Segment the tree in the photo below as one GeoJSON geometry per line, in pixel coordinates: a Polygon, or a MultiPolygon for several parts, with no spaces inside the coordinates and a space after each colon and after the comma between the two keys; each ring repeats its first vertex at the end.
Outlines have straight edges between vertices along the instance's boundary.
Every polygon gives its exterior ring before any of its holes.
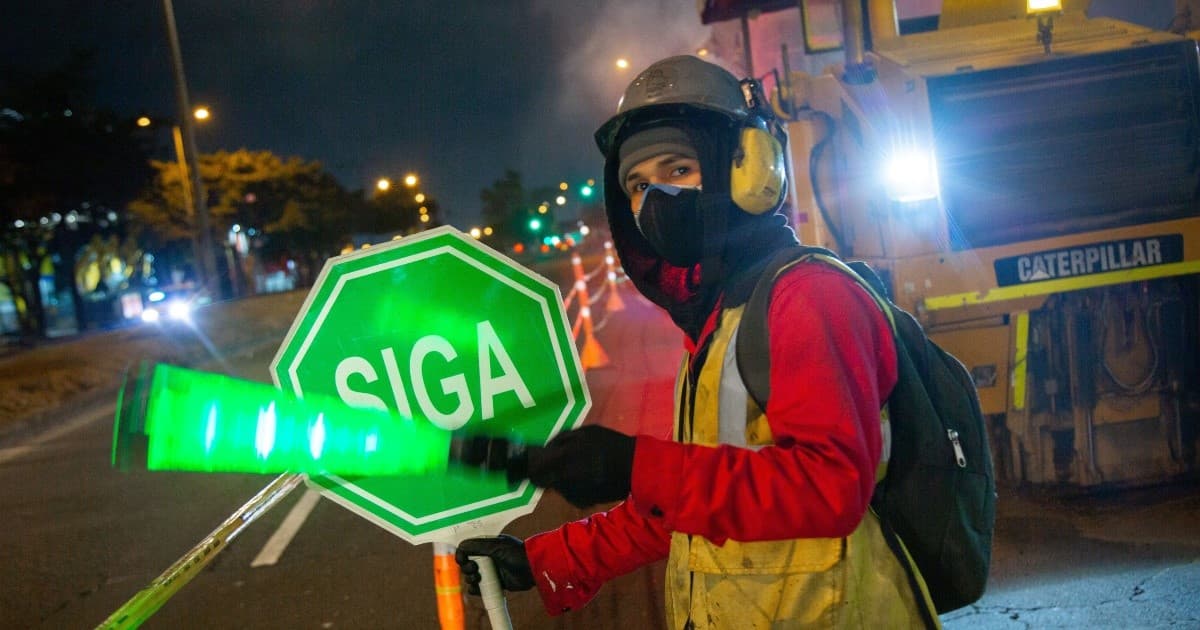
{"type": "Polygon", "coordinates": [[[75,52],[59,66],[47,72],[33,72],[10,66],[0,73],[0,277],[16,298],[21,334],[33,337],[45,336],[47,325],[41,281],[48,267],[54,273],[56,291],[73,289],[73,269],[76,251],[93,233],[124,231],[124,221],[111,208],[121,208],[150,175],[146,160],[151,148],[137,132],[135,122],[93,105],[90,78],[93,62],[89,53],[75,52]]]}
{"type": "Polygon", "coordinates": [[[294,194],[288,194],[288,187],[276,187],[281,181],[262,186],[261,195],[254,193],[263,221],[263,230],[267,237],[263,242],[262,255],[264,260],[299,260],[300,282],[310,284],[326,259],[337,254],[349,241],[349,236],[354,230],[355,217],[362,215],[367,210],[362,195],[346,191],[330,174],[319,168],[319,164],[310,163],[310,167],[289,183],[294,194]]]}
{"type": "MultiPolygon", "coordinates": [[[[334,254],[346,243],[365,207],[360,196],[350,194],[317,162],[294,157],[283,158],[268,151],[222,151],[197,157],[212,228],[211,242],[223,244],[229,287],[234,294],[250,292],[247,279],[253,276],[262,262],[262,256],[272,259],[298,257],[309,270],[317,267],[324,258],[334,254]]],[[[194,219],[184,201],[183,172],[176,162],[151,161],[156,176],[137,199],[129,204],[129,210],[154,237],[159,247],[188,250],[197,235],[194,219]]]]}
{"type": "Polygon", "coordinates": [[[527,223],[529,211],[526,194],[521,182],[521,175],[516,171],[508,168],[502,178],[493,182],[491,187],[483,189],[480,194],[482,205],[482,218],[484,223],[493,227],[495,239],[503,248],[514,243],[528,241],[528,228],[527,223]]]}
{"type": "Polygon", "coordinates": [[[355,232],[370,234],[385,234],[398,232],[406,235],[434,227],[440,224],[440,205],[436,199],[423,195],[419,199],[411,189],[394,187],[386,191],[377,192],[368,203],[367,212],[359,217],[355,224],[355,232]],[[420,220],[423,214],[430,217],[424,221],[420,220]]]}

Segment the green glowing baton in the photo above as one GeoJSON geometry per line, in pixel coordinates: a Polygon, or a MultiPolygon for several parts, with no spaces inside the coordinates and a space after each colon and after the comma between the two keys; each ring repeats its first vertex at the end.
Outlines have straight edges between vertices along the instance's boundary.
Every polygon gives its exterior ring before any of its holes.
{"type": "Polygon", "coordinates": [[[385,411],[351,407],[332,395],[308,394],[302,399],[266,384],[161,364],[150,370],[143,366],[139,374],[122,388],[114,426],[113,465],[123,468],[140,467],[153,471],[332,474],[342,476],[385,476],[445,474],[450,455],[451,434],[420,417],[406,418],[385,411]]]}

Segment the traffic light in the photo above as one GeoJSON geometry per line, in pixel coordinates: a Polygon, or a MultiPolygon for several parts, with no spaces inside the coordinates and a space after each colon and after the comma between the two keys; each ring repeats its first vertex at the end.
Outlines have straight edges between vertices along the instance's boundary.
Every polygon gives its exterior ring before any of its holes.
{"type": "Polygon", "coordinates": [[[530,230],[535,232],[540,230],[542,226],[541,220],[535,217],[529,220],[528,225],[530,230]]]}
{"type": "Polygon", "coordinates": [[[581,195],[585,198],[590,198],[593,194],[594,190],[592,186],[585,184],[580,189],[581,195]]]}

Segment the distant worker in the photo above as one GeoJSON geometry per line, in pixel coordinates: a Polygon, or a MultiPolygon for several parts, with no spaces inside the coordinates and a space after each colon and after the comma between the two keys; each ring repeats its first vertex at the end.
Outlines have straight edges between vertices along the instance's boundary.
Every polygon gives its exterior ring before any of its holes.
{"type": "Polygon", "coordinates": [[[787,269],[774,284],[767,319],[771,395],[764,414],[750,402],[734,361],[733,340],[746,301],[771,256],[798,243],[780,210],[784,197],[783,139],[754,98],[756,84],[740,81],[720,67],[689,55],[654,62],[629,85],[615,115],[594,134],[604,156],[607,217],[622,264],[637,289],[666,312],[685,335],[686,365],[678,381],[674,441],[625,435],[594,424],[558,435],[528,465],[528,478],[536,485],[556,490],[577,508],[623,500],[609,510],[522,541],[510,535],[462,541],[457,554],[469,587],[477,591],[478,567],[467,556],[491,556],[505,590],[537,589],[549,614],[557,615],[586,605],[605,581],[666,557],[665,608],[668,628],[909,628],[923,625],[924,585],[911,583],[868,508],[884,454],[886,425],[880,411],[898,376],[890,324],[868,293],[849,276],[823,263],[802,262],[787,269]]]}

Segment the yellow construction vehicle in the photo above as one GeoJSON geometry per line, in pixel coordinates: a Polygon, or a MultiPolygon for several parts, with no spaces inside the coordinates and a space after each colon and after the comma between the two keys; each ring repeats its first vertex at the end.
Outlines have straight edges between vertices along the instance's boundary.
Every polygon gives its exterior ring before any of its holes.
{"type": "Polygon", "coordinates": [[[896,303],[918,316],[932,338],[967,364],[991,424],[998,476],[1019,483],[1087,488],[1154,483],[1196,473],[1200,409],[1200,68],[1194,39],[1111,19],[1086,17],[1087,2],[943,0],[937,30],[899,35],[893,1],[847,0],[840,2],[799,2],[800,13],[817,15],[832,4],[841,13],[844,62],[814,74],[777,70],[771,99],[790,136],[792,219],[801,239],[871,263],[888,280],[896,303]]]}

